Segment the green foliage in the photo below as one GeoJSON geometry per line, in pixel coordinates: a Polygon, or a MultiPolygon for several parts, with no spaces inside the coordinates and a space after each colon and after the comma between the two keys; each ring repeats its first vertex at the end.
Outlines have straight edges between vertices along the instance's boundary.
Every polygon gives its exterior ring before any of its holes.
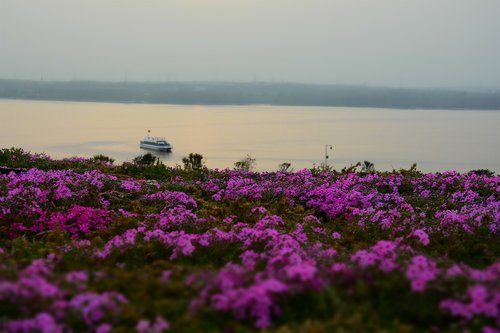
{"type": "Polygon", "coordinates": [[[3,166],[22,169],[27,168],[36,168],[42,170],[72,170],[82,172],[92,169],[108,170],[112,168],[111,161],[114,159],[103,156],[103,158],[109,159],[109,164],[100,162],[96,163],[96,160],[77,157],[67,158],[60,160],[54,160],[43,153],[40,154],[36,153],[31,153],[20,148],[11,148],[9,149],[0,149],[0,165],[3,166]]]}
{"type": "Polygon", "coordinates": [[[291,168],[291,163],[287,162],[282,162],[284,163],[279,164],[278,169],[278,171],[285,172],[289,172],[293,171],[293,168],[291,168]]]}
{"type": "Polygon", "coordinates": [[[333,165],[328,165],[324,163],[322,163],[318,166],[314,165],[313,168],[310,169],[313,175],[317,176],[323,173],[334,173],[338,172],[334,169],[333,165]]]}
{"type": "Polygon", "coordinates": [[[239,161],[234,163],[234,169],[240,171],[250,171],[254,169],[255,168],[256,160],[256,159],[247,154],[243,159],[239,161]]]}
{"type": "Polygon", "coordinates": [[[144,167],[145,166],[151,166],[159,162],[159,159],[150,153],[146,153],[146,154],[138,156],[133,159],[133,163],[136,165],[144,167]]]}
{"type": "Polygon", "coordinates": [[[411,167],[408,169],[401,169],[398,171],[397,171],[393,169],[392,173],[398,173],[406,177],[418,177],[422,175],[422,172],[417,169],[417,164],[415,163],[413,163],[411,167]]]}
{"type": "Polygon", "coordinates": [[[158,161],[153,165],[139,165],[134,163],[124,162],[118,170],[117,169],[118,173],[139,178],[141,177],[147,179],[164,180],[169,178],[171,169],[167,168],[162,162],[158,161]]]}
{"type": "Polygon", "coordinates": [[[190,153],[188,156],[183,158],[182,161],[184,166],[184,170],[188,171],[197,170],[201,170],[203,167],[203,157],[201,154],[195,153],[190,153]]]}
{"type": "Polygon", "coordinates": [[[108,164],[113,164],[115,160],[112,158],[102,154],[98,154],[93,156],[92,161],[93,161],[98,164],[103,164],[101,163],[108,164]]]}
{"type": "Polygon", "coordinates": [[[352,165],[352,164],[348,167],[344,167],[341,171],[341,173],[345,174],[348,173],[356,173],[358,168],[362,165],[361,164],[360,162],[355,163],[357,164],[352,165]]]}
{"type": "Polygon", "coordinates": [[[167,167],[156,157],[150,153],[149,153],[135,157],[132,163],[128,162],[124,162],[120,167],[114,170],[116,174],[117,173],[135,177],[142,177],[146,179],[164,180],[169,178],[171,174],[172,169],[167,167]]]}
{"type": "Polygon", "coordinates": [[[29,152],[25,151],[21,148],[15,148],[13,147],[9,149],[5,148],[0,150],[0,165],[4,166],[15,167],[19,168],[28,167],[32,166],[35,162],[47,162],[51,160],[47,155],[43,154],[32,154],[29,152]]]}
{"type": "Polygon", "coordinates": [[[494,176],[495,174],[495,172],[488,169],[478,169],[476,170],[472,170],[468,173],[474,174],[480,176],[494,176]]]}
{"type": "Polygon", "coordinates": [[[361,165],[361,173],[371,173],[375,172],[375,168],[374,163],[365,160],[361,165]]]}

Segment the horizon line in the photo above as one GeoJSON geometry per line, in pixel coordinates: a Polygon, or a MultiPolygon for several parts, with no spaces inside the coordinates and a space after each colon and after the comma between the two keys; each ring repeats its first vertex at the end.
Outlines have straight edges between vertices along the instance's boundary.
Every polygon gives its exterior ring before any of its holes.
{"type": "Polygon", "coordinates": [[[490,86],[431,86],[427,87],[413,86],[402,86],[380,85],[364,83],[318,83],[294,81],[249,81],[227,80],[108,80],[86,79],[49,80],[42,78],[38,79],[30,79],[14,78],[0,77],[0,81],[38,82],[47,83],[99,83],[118,84],[225,84],[246,85],[250,84],[263,85],[277,85],[331,87],[344,87],[363,88],[413,90],[438,91],[438,90],[449,91],[490,91],[500,92],[500,87],[490,86]]]}

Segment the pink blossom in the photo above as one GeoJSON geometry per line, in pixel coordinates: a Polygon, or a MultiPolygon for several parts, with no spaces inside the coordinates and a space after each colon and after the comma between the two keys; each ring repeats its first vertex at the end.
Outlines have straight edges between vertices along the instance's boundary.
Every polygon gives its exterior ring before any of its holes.
{"type": "Polygon", "coordinates": [[[337,240],[341,238],[341,234],[337,232],[333,232],[332,234],[332,238],[335,240],[337,240]]]}
{"type": "Polygon", "coordinates": [[[419,255],[412,258],[405,273],[407,277],[410,281],[412,290],[418,292],[422,292],[425,290],[427,283],[436,279],[439,272],[436,263],[421,255],[419,255]]]}

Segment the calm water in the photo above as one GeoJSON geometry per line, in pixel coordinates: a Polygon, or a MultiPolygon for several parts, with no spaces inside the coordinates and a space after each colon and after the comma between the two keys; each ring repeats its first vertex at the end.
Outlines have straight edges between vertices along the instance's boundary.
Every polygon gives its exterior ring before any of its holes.
{"type": "Polygon", "coordinates": [[[500,111],[403,110],[356,108],[257,106],[193,106],[29,101],[0,100],[0,148],[19,147],[35,152],[44,152],[54,157],[108,155],[121,162],[146,152],[138,148],[139,141],[149,128],[154,135],[165,136],[174,146],[173,153],[159,155],[167,165],[181,164],[181,158],[192,152],[200,153],[205,157],[207,166],[221,168],[230,167],[248,153],[257,159],[257,170],[275,170],[281,162],[291,162],[296,169],[324,163],[325,144],[333,145],[329,160],[337,169],[364,160],[372,161],[378,170],[409,168],[415,161],[421,171],[442,171],[452,169],[460,171],[483,168],[500,172],[500,111]]]}

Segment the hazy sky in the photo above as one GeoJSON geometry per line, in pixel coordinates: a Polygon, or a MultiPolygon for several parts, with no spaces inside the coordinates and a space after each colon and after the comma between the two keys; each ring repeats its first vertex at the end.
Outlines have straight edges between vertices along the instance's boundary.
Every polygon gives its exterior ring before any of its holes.
{"type": "Polygon", "coordinates": [[[0,78],[60,80],[160,81],[171,80],[278,81],[428,87],[500,87],[500,0],[114,0],[0,0],[0,78]]]}

